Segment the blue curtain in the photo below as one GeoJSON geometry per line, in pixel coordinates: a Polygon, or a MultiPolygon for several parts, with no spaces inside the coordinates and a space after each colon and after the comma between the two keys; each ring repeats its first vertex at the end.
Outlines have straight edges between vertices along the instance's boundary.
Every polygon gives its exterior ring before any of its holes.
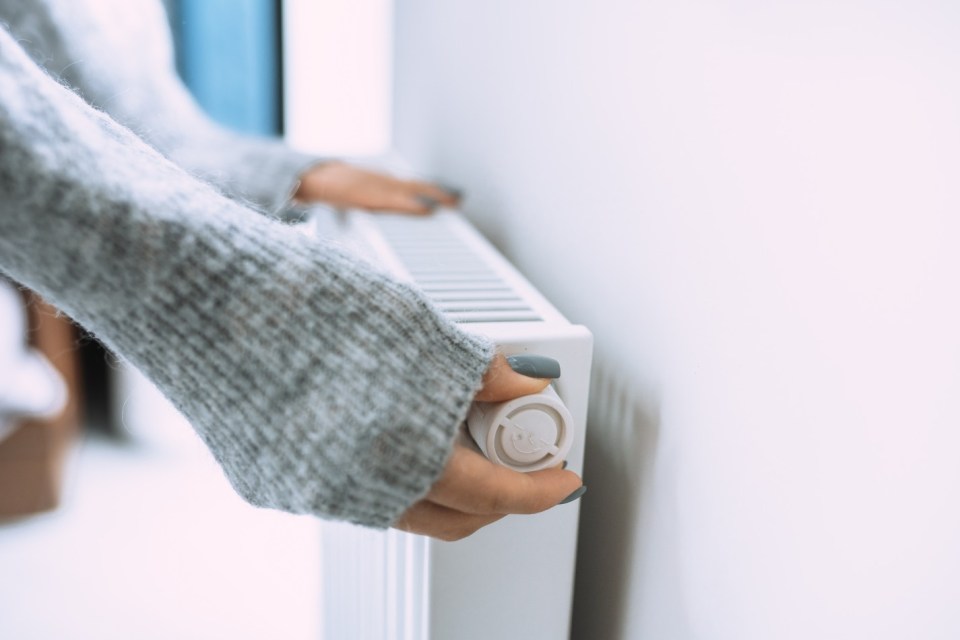
{"type": "Polygon", "coordinates": [[[279,28],[279,0],[168,0],[167,4],[177,48],[178,68],[185,82],[207,113],[226,126],[242,132],[266,135],[278,134],[281,130],[281,70],[279,28]]]}

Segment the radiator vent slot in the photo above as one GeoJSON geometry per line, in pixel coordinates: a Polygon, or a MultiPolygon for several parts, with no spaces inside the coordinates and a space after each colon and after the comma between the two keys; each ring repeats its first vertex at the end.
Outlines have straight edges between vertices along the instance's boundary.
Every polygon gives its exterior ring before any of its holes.
{"type": "Polygon", "coordinates": [[[382,216],[377,219],[377,225],[390,248],[416,284],[456,323],[542,322],[543,318],[478,252],[444,225],[438,225],[429,218],[393,217],[382,216]]]}

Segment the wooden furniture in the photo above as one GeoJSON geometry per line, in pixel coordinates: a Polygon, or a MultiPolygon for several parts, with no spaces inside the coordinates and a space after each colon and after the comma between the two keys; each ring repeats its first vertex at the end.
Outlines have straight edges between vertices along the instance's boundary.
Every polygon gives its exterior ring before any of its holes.
{"type": "Polygon", "coordinates": [[[31,293],[24,295],[29,321],[29,343],[44,355],[60,372],[68,386],[69,400],[63,411],[56,418],[45,420],[23,420],[11,435],[0,441],[0,518],[18,517],[53,509],[59,504],[67,455],[79,432],[80,414],[80,373],[77,349],[77,330],[71,321],[31,293]]]}

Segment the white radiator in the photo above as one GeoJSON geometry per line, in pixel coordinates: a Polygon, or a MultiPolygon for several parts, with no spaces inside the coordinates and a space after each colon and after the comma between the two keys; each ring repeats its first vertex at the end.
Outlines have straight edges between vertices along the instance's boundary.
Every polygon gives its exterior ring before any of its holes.
{"type": "MultiPolygon", "coordinates": [[[[380,532],[331,522],[323,526],[322,626],[325,640],[558,640],[569,637],[579,510],[579,501],[532,516],[509,516],[462,541],[446,543],[396,531],[380,532]]],[[[574,438],[567,458],[571,470],[581,473],[593,338],[586,328],[570,323],[457,212],[444,211],[430,217],[385,216],[354,212],[343,214],[320,212],[308,223],[310,232],[333,237],[402,278],[418,284],[446,314],[467,330],[490,337],[507,355],[526,352],[553,357],[561,363],[562,375],[554,387],[573,418],[574,438]]]]}

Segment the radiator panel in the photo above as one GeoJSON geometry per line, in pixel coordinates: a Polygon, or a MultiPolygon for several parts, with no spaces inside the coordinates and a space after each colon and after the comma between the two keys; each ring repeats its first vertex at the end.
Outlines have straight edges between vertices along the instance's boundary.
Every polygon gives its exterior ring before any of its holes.
{"type": "MultiPolygon", "coordinates": [[[[337,523],[325,524],[323,544],[323,604],[325,637],[331,640],[345,637],[375,640],[420,640],[512,638],[555,640],[569,637],[580,501],[531,516],[509,516],[462,541],[447,543],[396,531],[377,532],[337,523]]],[[[447,211],[424,218],[374,215],[357,212],[341,214],[322,213],[306,229],[333,239],[401,278],[420,286],[438,307],[467,330],[491,338],[506,355],[527,352],[553,357],[560,362],[563,374],[554,386],[572,414],[577,431],[568,459],[569,469],[581,473],[593,337],[584,327],[571,324],[457,212],[447,211]]]]}

